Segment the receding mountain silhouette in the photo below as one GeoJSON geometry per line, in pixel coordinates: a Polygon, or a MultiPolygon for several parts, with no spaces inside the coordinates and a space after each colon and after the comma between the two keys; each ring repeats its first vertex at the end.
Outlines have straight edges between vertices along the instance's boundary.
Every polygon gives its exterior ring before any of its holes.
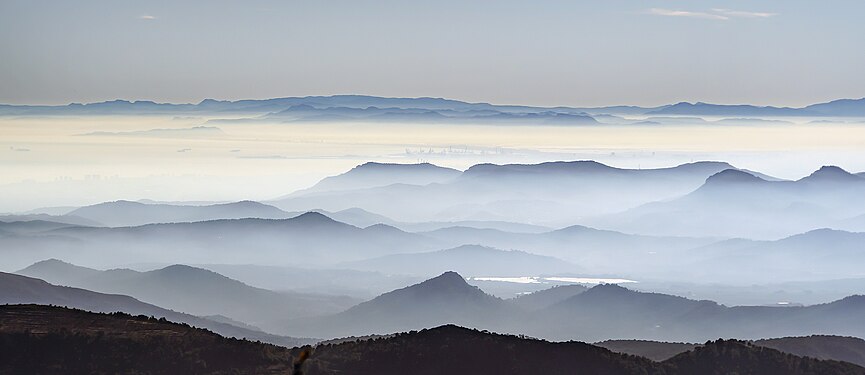
{"type": "Polygon", "coordinates": [[[391,226],[397,226],[399,223],[387,217],[380,215],[355,207],[333,212],[324,211],[322,210],[313,212],[319,212],[337,221],[341,222],[362,228],[377,224],[385,224],[391,226]]]}
{"type": "Polygon", "coordinates": [[[590,114],[604,115],[611,114],[636,115],[649,114],[743,116],[865,116],[865,99],[840,99],[825,103],[819,103],[800,108],[761,107],[749,105],[722,105],[702,103],[680,103],[650,108],[631,106],[613,106],[589,108],[556,107],[552,108],[510,105],[494,105],[486,103],[470,103],[447,99],[423,97],[415,98],[393,98],[358,95],[332,95],[231,101],[206,99],[196,104],[176,104],[118,100],[85,104],[75,103],[63,106],[15,105],[0,105],[0,115],[13,116],[36,115],[54,115],[181,114],[221,113],[230,114],[270,114],[291,109],[300,110],[337,108],[358,109],[376,108],[383,109],[408,109],[463,113],[534,114],[549,112],[571,115],[590,114]]]}
{"type": "Polygon", "coordinates": [[[682,115],[691,116],[695,115],[724,116],[813,116],[819,114],[808,110],[784,107],[770,107],[772,106],[761,107],[750,105],[725,105],[711,104],[699,102],[695,103],[680,102],[676,104],[665,106],[660,109],[648,112],[648,114],[655,115],[682,115]]]}
{"type": "Polygon", "coordinates": [[[858,265],[865,261],[862,245],[865,241],[865,233],[856,233],[827,229],[819,229],[773,241],[756,241],[734,240],[721,242],[696,249],[691,252],[695,259],[690,266],[699,271],[704,279],[718,281],[734,276],[743,279],[765,282],[781,279],[792,280],[823,280],[844,277],[860,277],[865,275],[858,265]],[[699,266],[711,264],[714,270],[708,274],[699,266]]]}
{"type": "Polygon", "coordinates": [[[80,226],[101,226],[101,223],[91,220],[72,215],[65,214],[63,215],[53,215],[41,213],[27,213],[29,214],[0,215],[0,222],[6,222],[8,223],[17,222],[38,221],[80,226]]]}
{"type": "Polygon", "coordinates": [[[59,307],[32,305],[0,305],[0,350],[3,354],[0,364],[0,373],[19,374],[65,374],[80,373],[145,374],[173,373],[196,374],[227,374],[232,373],[287,374],[292,366],[292,355],[283,347],[242,340],[228,339],[209,331],[146,316],[134,316],[122,313],[101,314],[59,307]]]}
{"type": "Polygon", "coordinates": [[[832,116],[865,116],[865,98],[858,99],[842,99],[836,100],[826,103],[815,104],[805,107],[806,110],[832,116]]]}
{"type": "Polygon", "coordinates": [[[438,274],[446,270],[454,270],[464,275],[474,276],[538,274],[574,272],[578,270],[577,266],[561,260],[551,257],[536,255],[520,251],[505,251],[488,247],[473,245],[465,245],[455,248],[423,253],[389,255],[362,261],[346,263],[345,267],[362,270],[375,271],[392,274],[404,274],[429,276],[438,274]]]}
{"type": "Polygon", "coordinates": [[[527,294],[520,295],[507,301],[527,311],[535,311],[544,309],[570,298],[578,294],[585,292],[588,288],[581,285],[561,285],[527,294]]]}
{"type": "MultiPolygon", "coordinates": [[[[648,169],[626,169],[610,167],[593,161],[576,161],[572,162],[554,162],[529,165],[503,165],[481,164],[471,167],[457,177],[446,182],[423,185],[394,184],[376,187],[324,192],[316,194],[294,194],[269,203],[286,210],[297,211],[316,209],[335,211],[357,207],[404,222],[447,221],[508,221],[558,226],[574,224],[574,218],[621,211],[654,201],[674,198],[697,189],[711,175],[733,167],[726,163],[716,162],[698,162],[670,168],[648,169]]],[[[399,177],[390,177],[387,181],[396,181],[399,177]]]]}
{"type": "Polygon", "coordinates": [[[390,333],[415,329],[427,328],[450,323],[463,325],[492,327],[497,324],[499,319],[508,319],[514,317],[517,310],[503,300],[494,297],[467,283],[464,278],[455,272],[450,271],[433,278],[411,286],[383,294],[371,300],[357,305],[341,313],[326,317],[288,321],[285,332],[319,332],[328,337],[390,333]]]}
{"type": "Polygon", "coordinates": [[[271,266],[248,264],[204,264],[199,267],[211,270],[256,287],[280,291],[300,291],[306,293],[314,293],[334,295],[347,295],[364,300],[368,300],[386,292],[425,280],[419,277],[403,275],[387,275],[375,272],[333,268],[306,268],[282,266],[271,266]]]}
{"type": "Polygon", "coordinates": [[[80,217],[114,227],[129,226],[137,226],[156,223],[192,222],[222,219],[260,218],[273,219],[282,219],[297,216],[268,205],[251,201],[242,201],[233,203],[197,206],[166,204],[149,204],[127,201],[114,201],[84,207],[73,210],[69,215],[80,217]]]}
{"type": "Polygon", "coordinates": [[[125,269],[102,271],[76,266],[56,260],[48,260],[37,263],[16,273],[23,275],[38,278],[54,284],[78,287],[99,292],[123,294],[163,307],[196,315],[221,315],[272,331],[274,322],[291,317],[296,318],[337,313],[360,302],[352,298],[291,292],[278,292],[252,287],[209,270],[181,265],[175,265],[152,271],[142,272],[125,269]]]}
{"type": "Polygon", "coordinates": [[[638,292],[613,285],[600,285],[536,313],[544,318],[533,323],[535,328],[528,331],[534,335],[550,339],[571,339],[577,337],[594,341],[621,338],[629,338],[668,341],[700,342],[708,338],[725,336],[746,339],[800,335],[825,334],[865,337],[865,326],[856,320],[856,315],[865,313],[865,296],[852,296],[833,302],[821,305],[781,307],[749,306],[728,307],[709,301],[697,301],[675,296],[653,293],[638,292]]]}
{"type": "MultiPolygon", "coordinates": [[[[690,249],[716,242],[715,240],[683,237],[664,237],[633,235],[613,231],[599,230],[582,226],[572,226],[542,233],[513,233],[490,229],[483,229],[460,227],[445,228],[429,232],[421,232],[424,236],[436,238],[441,242],[452,244],[477,244],[502,249],[517,249],[537,254],[556,257],[580,266],[582,269],[601,274],[608,273],[652,275],[669,268],[668,262],[679,261],[690,249]]],[[[539,276],[520,273],[521,276],[539,276]]]]}
{"type": "Polygon", "coordinates": [[[223,323],[219,323],[198,317],[169,310],[142,302],[129,296],[99,293],[83,289],[52,285],[42,280],[24,276],[0,272],[0,304],[36,304],[64,306],[97,312],[115,312],[119,311],[137,315],[139,314],[158,317],[164,317],[172,321],[185,323],[198,327],[205,328],[226,336],[257,340],[282,345],[297,345],[310,342],[310,340],[293,338],[268,334],[263,332],[250,330],[223,323]]]}
{"type": "Polygon", "coordinates": [[[72,226],[76,226],[72,224],[41,220],[27,220],[25,221],[0,221],[0,232],[8,234],[20,234],[18,235],[34,234],[72,226]]]}
{"type": "Polygon", "coordinates": [[[598,124],[596,120],[588,114],[569,109],[559,110],[532,108],[524,108],[519,111],[504,110],[494,107],[482,110],[467,110],[433,109],[406,107],[384,107],[370,106],[365,108],[316,106],[305,104],[291,106],[284,110],[268,114],[263,118],[268,120],[289,121],[320,121],[324,122],[343,121],[364,121],[385,122],[391,121],[410,122],[431,122],[500,123],[525,122],[533,124],[598,124]]]}
{"type": "Polygon", "coordinates": [[[581,293],[574,293],[559,301],[533,311],[518,304],[494,298],[469,285],[457,273],[449,272],[440,276],[412,286],[387,293],[336,315],[287,322],[285,334],[297,336],[334,337],[354,335],[383,334],[450,323],[502,332],[523,333],[552,340],[602,340],[626,338],[649,340],[699,342],[715,337],[733,337],[745,339],[821,334],[865,337],[865,328],[860,318],[865,312],[865,296],[851,296],[828,304],[783,307],[745,306],[726,307],[711,301],[698,301],[676,296],[635,291],[611,284],[601,284],[581,293]]]}
{"type": "Polygon", "coordinates": [[[592,225],[634,233],[661,235],[719,236],[767,239],[787,236],[822,227],[830,227],[841,220],[865,212],[865,202],[861,198],[865,192],[865,179],[836,167],[824,167],[809,176],[796,181],[768,181],[742,171],[727,170],[709,177],[703,186],[682,197],[667,201],[650,203],[603,219],[590,221],[592,225]]]}
{"type": "Polygon", "coordinates": [[[860,183],[865,182],[865,180],[861,177],[846,171],[839,167],[835,166],[823,166],[812,174],[799,180],[800,182],[817,183],[848,183],[846,182],[860,183]]]}
{"type": "MultiPolygon", "coordinates": [[[[133,262],[159,262],[192,264],[237,263],[303,267],[332,267],[336,264],[410,252],[425,252],[474,244],[508,250],[518,250],[544,256],[559,258],[577,265],[598,275],[631,273],[664,275],[669,269],[668,261],[680,259],[683,251],[716,242],[708,239],[638,236],[577,226],[541,233],[510,233],[493,229],[449,228],[423,233],[408,233],[386,225],[373,225],[363,229],[335,221],[320,213],[308,213],[289,219],[244,219],[146,225],[137,227],[103,228],[61,228],[25,237],[3,236],[0,240],[7,253],[30,262],[19,265],[18,269],[47,258],[61,258],[74,263],[84,263],[102,268],[133,262]]],[[[565,272],[564,266],[546,270],[543,274],[565,272]]]]}
{"type": "Polygon", "coordinates": [[[358,166],[345,173],[335,176],[327,177],[309,189],[303,190],[298,193],[306,193],[339,190],[361,189],[398,184],[425,185],[433,183],[442,183],[447,182],[459,176],[461,172],[455,169],[440,167],[429,163],[411,164],[400,164],[368,162],[358,166]]]}
{"type": "Polygon", "coordinates": [[[0,237],[0,247],[9,244],[10,251],[24,259],[33,259],[30,263],[47,258],[62,258],[72,262],[98,265],[125,264],[132,262],[213,263],[253,263],[277,265],[296,265],[309,266],[335,262],[357,260],[389,254],[404,252],[408,249],[419,251],[438,249],[437,240],[391,228],[385,231],[380,227],[360,228],[335,221],[320,213],[310,212],[288,219],[235,219],[182,223],[155,224],[136,227],[108,228],[90,228],[78,227],[57,229],[40,235],[23,238],[0,237]],[[51,242],[50,238],[61,238],[63,241],[51,242]]]}
{"type": "Polygon", "coordinates": [[[686,336],[691,332],[678,328],[684,323],[689,322],[691,318],[713,313],[724,308],[711,301],[697,301],[675,296],[653,293],[636,292],[613,284],[601,284],[590,289],[551,306],[538,314],[546,316],[540,324],[543,333],[542,337],[561,339],[578,337],[594,341],[611,338],[630,337],[638,338],[679,337],[686,336]]]}

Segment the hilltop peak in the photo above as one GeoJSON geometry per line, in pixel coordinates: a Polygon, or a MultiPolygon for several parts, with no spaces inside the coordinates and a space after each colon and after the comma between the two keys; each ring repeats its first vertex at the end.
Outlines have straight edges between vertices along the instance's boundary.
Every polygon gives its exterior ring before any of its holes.
{"type": "Polygon", "coordinates": [[[819,169],[808,176],[799,181],[838,181],[836,182],[850,181],[863,180],[862,178],[851,173],[837,166],[828,166],[824,166],[819,169]]]}
{"type": "Polygon", "coordinates": [[[601,283],[589,289],[592,293],[615,294],[620,294],[618,295],[627,294],[633,293],[635,292],[619,285],[620,284],[606,283],[601,283]]]}
{"type": "Polygon", "coordinates": [[[452,271],[447,271],[438,276],[404,288],[395,290],[378,297],[377,299],[388,298],[396,298],[400,299],[404,298],[439,299],[443,298],[448,299],[458,296],[488,296],[478,288],[467,283],[465,279],[459,273],[452,271]]]}
{"type": "Polygon", "coordinates": [[[324,223],[325,222],[338,222],[322,213],[314,211],[309,211],[289,219],[287,220],[295,221],[324,223]]]}
{"type": "Polygon", "coordinates": [[[474,165],[465,171],[464,175],[498,174],[521,173],[561,172],[565,173],[580,172],[589,172],[615,170],[616,168],[591,160],[579,160],[575,161],[566,161],[546,162],[538,164],[507,164],[501,165],[488,163],[478,164],[474,165]]]}
{"type": "Polygon", "coordinates": [[[469,286],[466,281],[461,275],[454,271],[447,271],[436,277],[427,280],[417,285],[440,286],[469,286]]]}
{"type": "Polygon", "coordinates": [[[422,163],[392,163],[370,162],[366,162],[355,167],[350,171],[373,170],[397,170],[420,169],[449,169],[426,162],[422,163]]]}
{"type": "Polygon", "coordinates": [[[710,176],[706,181],[706,185],[712,184],[735,183],[749,183],[766,181],[749,173],[735,169],[727,169],[710,176]]]}
{"type": "Polygon", "coordinates": [[[37,262],[23,269],[16,272],[23,275],[39,277],[41,275],[46,274],[62,274],[66,275],[79,274],[88,274],[97,272],[99,271],[80,266],[54,258],[49,259],[37,262]]]}
{"type": "Polygon", "coordinates": [[[43,260],[35,263],[28,267],[28,268],[32,267],[53,266],[74,266],[73,264],[66,262],[56,258],[51,258],[49,259],[43,260]]]}

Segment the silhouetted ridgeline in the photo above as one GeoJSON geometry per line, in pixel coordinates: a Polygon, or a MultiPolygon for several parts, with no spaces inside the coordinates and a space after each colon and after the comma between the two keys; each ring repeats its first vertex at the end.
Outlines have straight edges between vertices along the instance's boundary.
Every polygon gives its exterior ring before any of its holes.
{"type": "MultiPolygon", "coordinates": [[[[708,343],[693,352],[687,352],[660,363],[640,357],[615,353],[599,347],[579,342],[566,342],[556,343],[509,335],[496,334],[449,325],[417,332],[398,334],[388,338],[355,341],[317,347],[307,365],[307,374],[375,374],[379,375],[400,374],[582,374],[653,374],[657,375],[696,374],[858,374],[865,374],[865,368],[843,362],[818,360],[796,356],[734,340],[720,340],[708,343]]],[[[294,349],[292,353],[299,353],[301,349],[294,349]]]]}
{"type": "MultiPolygon", "coordinates": [[[[320,345],[312,350],[310,359],[303,365],[306,374],[564,374],[645,374],[664,375],[687,374],[865,374],[865,368],[843,362],[819,360],[796,356],[734,340],[710,342],[692,352],[687,352],[660,363],[641,357],[615,353],[603,348],[580,342],[555,343],[511,335],[504,335],[447,325],[436,328],[393,335],[388,337],[320,345]]],[[[84,373],[139,374],[290,374],[293,361],[308,347],[291,349],[255,342],[225,338],[208,331],[145,316],[133,316],[121,313],[101,314],[50,306],[28,305],[4,305],[0,310],[0,373],[53,374],[84,373]]]]}
{"type": "Polygon", "coordinates": [[[118,374],[287,374],[291,366],[291,357],[288,350],[279,346],[223,337],[209,331],[146,316],[134,316],[122,313],[102,314],[64,308],[35,305],[0,305],[0,374],[76,374],[95,373],[118,374]]]}
{"type": "MultiPolygon", "coordinates": [[[[865,366],[865,340],[852,337],[824,335],[813,335],[811,336],[788,337],[765,339],[752,341],[754,345],[773,349],[799,356],[848,362],[861,366],[865,366]]],[[[593,344],[616,352],[646,357],[658,361],[662,361],[680,354],[697,348],[701,344],[651,341],[645,340],[609,340],[593,344]]]]}

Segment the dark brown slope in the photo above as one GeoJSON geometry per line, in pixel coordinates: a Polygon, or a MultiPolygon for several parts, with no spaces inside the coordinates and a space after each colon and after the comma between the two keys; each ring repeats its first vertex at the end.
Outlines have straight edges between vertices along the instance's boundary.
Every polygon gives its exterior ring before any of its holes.
{"type": "MultiPolygon", "coordinates": [[[[618,375],[739,374],[787,374],[798,375],[821,374],[865,374],[865,368],[848,363],[800,357],[738,341],[715,341],[661,363],[640,357],[614,353],[606,349],[579,342],[556,343],[510,335],[504,335],[447,325],[436,328],[393,335],[389,337],[317,346],[305,366],[306,374],[420,374],[602,374],[618,375]]],[[[271,345],[224,338],[209,331],[143,316],[136,317],[121,313],[101,314],[58,307],[31,305],[0,305],[0,373],[53,374],[81,373],[144,374],[168,373],[197,374],[289,374],[292,361],[304,348],[287,349],[271,345]]]]}
{"type": "Polygon", "coordinates": [[[0,272],[0,304],[36,304],[64,306],[92,311],[109,313],[119,311],[138,315],[139,314],[165,318],[174,321],[181,322],[208,329],[229,337],[245,338],[289,346],[305,344],[314,340],[274,335],[214,321],[183,313],[177,312],[142,302],[134,298],[125,295],[107,294],[99,293],[83,289],[53,285],[39,279],[18,275],[0,272]]]}
{"type": "Polygon", "coordinates": [[[831,360],[821,360],[784,353],[774,349],[758,346],[747,342],[735,340],[717,340],[671,358],[661,363],[665,366],[667,374],[687,374],[718,375],[737,374],[741,375],[752,374],[819,375],[833,374],[834,375],[865,374],[865,368],[850,363],[831,360]]]}
{"type": "MultiPolygon", "coordinates": [[[[306,370],[309,375],[326,374],[374,374],[378,375],[403,374],[425,375],[453,374],[494,375],[517,374],[543,374],[547,375],[566,374],[662,374],[656,371],[659,365],[647,359],[615,353],[602,348],[579,342],[555,343],[509,335],[496,334],[449,325],[435,328],[398,334],[388,338],[345,342],[337,344],[317,346],[307,364],[306,370]]],[[[298,354],[301,349],[294,349],[293,353],[298,354]]]]}
{"type": "MultiPolygon", "coordinates": [[[[818,359],[848,362],[861,366],[865,366],[865,340],[853,337],[825,335],[813,335],[808,336],[773,338],[751,341],[755,345],[773,349],[794,355],[818,359]]],[[[616,352],[646,357],[653,360],[662,361],[700,346],[700,344],[652,341],[646,340],[607,340],[593,344],[616,352]]]]}
{"type": "Polygon", "coordinates": [[[2,305],[0,309],[0,373],[5,374],[265,374],[288,374],[292,361],[289,350],[282,347],[256,342],[226,338],[206,330],[143,316],[134,316],[121,313],[105,314],[41,305],[2,305]]]}
{"type": "Polygon", "coordinates": [[[607,340],[593,344],[615,352],[645,357],[657,361],[663,361],[693,349],[699,346],[698,344],[673,342],[665,342],[645,340],[607,340]]]}
{"type": "Polygon", "coordinates": [[[813,336],[776,338],[770,339],[758,340],[754,342],[757,345],[771,348],[796,355],[822,359],[833,359],[853,363],[861,366],[865,366],[865,340],[859,338],[851,337],[823,335],[811,335],[813,336]]]}
{"type": "MultiPolygon", "coordinates": [[[[642,357],[615,353],[600,347],[579,342],[551,342],[517,336],[496,334],[449,325],[435,328],[398,334],[385,338],[343,342],[317,346],[307,364],[308,374],[374,374],[378,375],[405,374],[502,374],[582,374],[705,375],[721,374],[758,375],[775,374],[798,375],[837,374],[865,374],[865,369],[850,363],[801,357],[735,340],[720,340],[706,343],[702,346],[659,363],[642,357]]],[[[297,348],[292,351],[297,355],[301,349],[297,348]]]]}

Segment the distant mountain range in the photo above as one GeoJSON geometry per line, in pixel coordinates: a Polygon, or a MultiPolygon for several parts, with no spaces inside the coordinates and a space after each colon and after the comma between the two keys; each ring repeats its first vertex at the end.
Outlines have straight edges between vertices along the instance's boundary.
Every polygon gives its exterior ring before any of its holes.
{"type": "MultiPolygon", "coordinates": [[[[403,281],[435,275],[445,270],[458,270],[472,277],[487,269],[489,276],[595,276],[641,280],[697,277],[711,281],[731,280],[772,284],[801,280],[854,279],[865,276],[855,265],[861,263],[856,233],[865,231],[865,177],[828,165],[797,181],[781,180],[719,162],[697,162],[668,168],[646,169],[618,169],[591,160],[520,165],[477,164],[462,172],[429,164],[402,164],[365,163],[341,175],[330,177],[314,187],[267,203],[248,201],[200,205],[118,201],[72,209],[66,215],[9,215],[0,222],[0,242],[9,272],[51,257],[105,269],[136,262],[199,264],[247,263],[299,268],[355,267],[378,274],[374,294],[395,287],[382,275],[403,275],[403,281]],[[472,244],[505,251],[489,251],[437,252],[472,244]],[[419,260],[410,267],[386,266],[392,257],[419,260]],[[540,261],[550,256],[574,265],[573,270],[540,261]],[[502,267],[517,255],[534,261],[519,264],[524,268],[502,267]],[[551,268],[535,267],[529,265],[542,263],[551,268]]],[[[502,292],[498,289],[497,296],[527,291],[502,292]]]]}
{"type": "Polygon", "coordinates": [[[447,272],[439,276],[415,285],[387,293],[340,313],[328,316],[286,321],[284,333],[297,336],[336,337],[356,335],[383,334],[414,329],[427,328],[449,323],[501,332],[522,333],[554,340],[601,340],[624,337],[651,340],[698,342],[714,337],[735,337],[744,339],[815,334],[827,334],[865,337],[865,327],[858,318],[865,313],[865,296],[852,296],[827,304],[794,307],[724,306],[711,301],[699,301],[663,294],[639,292],[606,283],[587,290],[550,289],[526,301],[506,301],[493,297],[470,285],[457,273],[447,272]]]}
{"type": "Polygon", "coordinates": [[[429,163],[411,164],[391,164],[369,162],[358,166],[342,174],[325,178],[310,188],[299,191],[292,195],[298,195],[319,192],[361,189],[385,186],[395,184],[426,185],[434,183],[446,183],[463,173],[456,169],[441,167],[429,163]]]}
{"type": "Polygon", "coordinates": [[[517,309],[503,300],[486,294],[478,288],[467,284],[464,278],[455,272],[446,272],[441,275],[411,286],[386,293],[335,315],[306,319],[295,319],[286,322],[284,332],[319,332],[328,337],[337,337],[376,334],[383,334],[423,328],[429,328],[448,323],[475,327],[488,325],[491,329],[497,320],[512,318],[517,309]]]}
{"type": "Polygon", "coordinates": [[[300,345],[314,341],[307,339],[299,339],[269,334],[259,331],[235,326],[169,310],[139,301],[131,297],[123,295],[99,293],[83,289],[53,285],[39,279],[18,275],[0,272],[0,304],[38,304],[63,306],[97,312],[124,312],[137,315],[153,316],[157,318],[163,317],[172,321],[186,323],[196,327],[205,328],[228,337],[244,338],[288,346],[300,345]]]}
{"type": "MultiPolygon", "coordinates": [[[[713,337],[733,337],[741,339],[812,335],[818,334],[865,337],[861,317],[865,312],[865,296],[855,295],[827,304],[783,307],[739,306],[729,307],[710,301],[700,301],[664,294],[640,292],[609,284],[603,284],[588,289],[576,286],[561,286],[509,300],[496,298],[471,285],[455,271],[446,273],[414,285],[388,292],[336,314],[302,318],[287,312],[284,318],[268,325],[271,331],[292,336],[331,338],[391,333],[454,324],[481,329],[527,335],[553,340],[581,340],[594,341],[623,338],[662,341],[701,342],[713,337]]],[[[270,335],[258,331],[178,313],[141,302],[128,296],[102,294],[87,290],[51,285],[41,280],[12,274],[0,274],[0,303],[34,303],[62,305],[104,312],[120,311],[157,316],[209,328],[227,335],[258,338],[270,342],[298,342],[286,337],[270,335]]],[[[276,302],[263,302],[236,293],[248,308],[266,308],[276,302]]],[[[154,289],[166,284],[151,282],[154,289]]]]}
{"type": "Polygon", "coordinates": [[[336,120],[366,118],[384,121],[395,119],[408,121],[441,120],[452,118],[480,121],[490,120],[501,121],[529,119],[536,122],[544,121],[585,124],[596,123],[590,115],[618,114],[623,115],[694,115],[717,116],[813,116],[818,117],[865,116],[865,99],[842,99],[796,108],[746,105],[726,105],[684,102],[656,107],[616,106],[588,108],[562,107],[538,107],[465,102],[438,98],[393,98],[357,95],[293,97],[255,100],[222,101],[207,99],[195,104],[176,104],[119,100],[86,104],[73,104],[58,106],[0,105],[0,115],[10,116],[68,114],[94,115],[123,114],[143,115],[150,114],[194,114],[211,113],[269,115],[266,117],[330,121],[336,120]]]}
{"type": "Polygon", "coordinates": [[[200,316],[220,315],[271,331],[275,328],[272,324],[288,317],[301,317],[330,314],[342,311],[360,302],[354,298],[295,292],[278,292],[253,287],[208,270],[182,265],[175,265],[152,271],[140,272],[127,269],[118,269],[103,271],[77,266],[56,260],[46,260],[32,265],[15,273],[22,275],[38,278],[54,284],[78,287],[99,292],[123,294],[163,307],[200,316]]]}
{"type": "Polygon", "coordinates": [[[439,173],[435,180],[428,179],[417,184],[407,184],[404,176],[414,169],[413,176],[432,169],[430,165],[363,164],[346,173],[325,181],[339,181],[341,186],[361,186],[360,188],[325,191],[301,191],[267,203],[288,211],[302,211],[314,209],[337,211],[356,207],[404,222],[447,221],[502,221],[531,223],[545,225],[571,225],[581,217],[621,211],[654,201],[674,198],[693,191],[714,174],[734,167],[724,162],[697,162],[669,168],[645,169],[630,169],[616,168],[592,161],[572,161],[524,165],[514,164],[503,165],[481,164],[473,166],[461,173],[439,173]],[[361,176],[376,175],[374,182],[361,176]]]}
{"type": "Polygon", "coordinates": [[[229,219],[182,223],[153,224],[144,226],[115,228],[70,226],[42,232],[37,235],[14,234],[0,237],[0,244],[8,255],[17,254],[27,258],[38,256],[41,260],[61,257],[69,261],[88,264],[119,264],[131,262],[170,261],[174,263],[228,263],[257,261],[265,264],[310,266],[362,259],[412,250],[420,252],[438,249],[437,240],[383,225],[360,228],[336,221],[318,212],[309,212],[286,219],[229,219]],[[124,252],[116,252],[119,247],[124,252]]]}
{"type": "Polygon", "coordinates": [[[756,339],[772,337],[824,334],[865,337],[865,326],[858,322],[857,315],[865,313],[865,296],[857,295],[821,305],[783,307],[741,306],[727,307],[711,301],[699,301],[663,294],[638,292],[614,285],[601,285],[574,296],[537,313],[543,317],[528,332],[533,335],[553,339],[564,339],[576,337],[593,341],[626,337],[631,338],[682,342],[699,342],[715,337],[733,337],[745,339],[756,339]]]}
{"type": "Polygon", "coordinates": [[[133,226],[161,223],[191,222],[224,219],[261,218],[264,219],[283,219],[296,216],[269,205],[251,201],[244,201],[222,204],[193,206],[189,205],[150,204],[127,201],[116,201],[114,202],[107,202],[76,209],[63,216],[80,217],[95,222],[114,227],[133,226]]]}
{"type": "MultiPolygon", "coordinates": [[[[649,203],[612,216],[605,220],[590,221],[595,225],[633,233],[650,233],[656,235],[677,235],[758,238],[777,238],[819,228],[836,226],[855,227],[856,223],[846,219],[865,212],[865,178],[834,166],[826,166],[797,181],[768,181],[745,171],[730,169],[711,175],[701,187],[690,193],[672,200],[649,203]]],[[[865,230],[863,227],[852,229],[865,230]]]]}

